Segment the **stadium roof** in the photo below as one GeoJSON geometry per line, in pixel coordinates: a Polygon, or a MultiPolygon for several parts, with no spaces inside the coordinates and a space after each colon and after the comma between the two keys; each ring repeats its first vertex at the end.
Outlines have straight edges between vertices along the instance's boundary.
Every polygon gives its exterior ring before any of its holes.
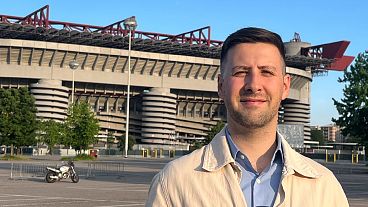
{"type": "MultiPolygon", "coordinates": [[[[11,16],[7,15],[0,15],[0,38],[34,40],[75,44],[124,49],[128,49],[128,31],[124,29],[123,24],[125,19],[106,26],[98,26],[49,20],[49,6],[47,5],[39,9],[24,17],[11,16]]],[[[211,40],[211,30],[209,26],[202,28],[176,35],[165,34],[150,32],[146,32],[135,30],[132,36],[132,50],[151,52],[213,58],[219,58],[223,41],[211,40]]],[[[335,70],[344,70],[352,61],[354,57],[343,55],[349,43],[347,40],[338,42],[320,45],[302,49],[301,55],[293,56],[286,56],[286,63],[288,66],[301,68],[310,67],[318,69],[335,70]]]]}

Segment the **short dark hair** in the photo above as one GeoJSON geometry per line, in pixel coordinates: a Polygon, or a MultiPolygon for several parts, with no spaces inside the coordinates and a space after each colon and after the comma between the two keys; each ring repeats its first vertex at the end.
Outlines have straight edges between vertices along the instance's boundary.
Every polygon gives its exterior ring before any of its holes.
{"type": "MultiPolygon", "coordinates": [[[[277,34],[268,30],[261,28],[252,27],[248,27],[239,30],[229,35],[225,41],[222,46],[220,64],[222,65],[226,58],[226,56],[229,50],[233,47],[239,44],[244,43],[259,43],[257,42],[265,43],[269,43],[277,47],[283,59],[283,60],[285,64],[285,50],[283,42],[280,36],[277,34]]],[[[221,65],[221,74],[223,74],[223,69],[221,65]]],[[[285,73],[285,69],[283,69],[284,74],[285,73]]]]}

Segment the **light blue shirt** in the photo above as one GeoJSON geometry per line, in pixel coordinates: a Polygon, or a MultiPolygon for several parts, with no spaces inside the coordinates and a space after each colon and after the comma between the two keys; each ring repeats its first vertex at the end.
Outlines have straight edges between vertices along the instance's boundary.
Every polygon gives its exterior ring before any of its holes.
{"type": "Polygon", "coordinates": [[[233,158],[238,166],[240,167],[242,174],[240,185],[248,207],[256,207],[273,206],[276,197],[280,182],[283,166],[283,156],[281,143],[281,139],[278,137],[276,138],[277,146],[275,152],[271,161],[270,165],[264,169],[261,173],[256,172],[251,165],[251,164],[246,155],[240,152],[238,148],[232,140],[231,136],[227,128],[225,129],[227,141],[233,158]]]}

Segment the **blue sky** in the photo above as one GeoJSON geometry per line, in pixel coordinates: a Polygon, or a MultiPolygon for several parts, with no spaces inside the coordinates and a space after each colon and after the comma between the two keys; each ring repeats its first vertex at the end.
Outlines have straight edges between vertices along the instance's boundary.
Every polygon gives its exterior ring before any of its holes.
{"type": "MultiPolygon", "coordinates": [[[[353,56],[368,49],[368,26],[367,15],[368,1],[362,0],[349,1],[335,0],[326,0],[292,1],[288,0],[280,1],[265,0],[261,1],[231,0],[224,1],[192,0],[179,1],[175,0],[149,1],[144,0],[136,1],[107,0],[103,1],[61,0],[48,1],[6,0],[1,0],[0,13],[16,16],[23,16],[47,4],[50,4],[50,19],[54,20],[104,26],[131,16],[136,16],[138,23],[138,30],[142,31],[173,34],[177,34],[206,26],[211,26],[211,39],[223,40],[231,33],[239,28],[251,26],[262,27],[279,33],[285,42],[292,39],[294,32],[299,32],[302,40],[315,45],[343,40],[352,41],[345,54],[353,56]]],[[[311,88],[311,124],[323,125],[331,123],[331,117],[339,117],[331,98],[341,99],[343,85],[337,82],[338,77],[342,76],[343,72],[329,72],[328,76],[314,78],[311,88]]]]}

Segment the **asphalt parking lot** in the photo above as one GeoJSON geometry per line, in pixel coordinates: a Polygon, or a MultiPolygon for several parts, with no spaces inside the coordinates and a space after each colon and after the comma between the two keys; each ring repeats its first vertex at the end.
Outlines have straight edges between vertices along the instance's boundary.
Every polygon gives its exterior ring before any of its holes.
{"type": "MultiPolygon", "coordinates": [[[[152,178],[169,160],[157,159],[120,159],[112,162],[126,162],[123,176],[99,176],[88,178],[82,176],[80,182],[76,184],[67,179],[62,181],[50,184],[45,182],[43,177],[26,177],[22,179],[16,179],[10,180],[10,162],[4,161],[0,161],[0,206],[52,206],[105,207],[144,206],[148,191],[150,182],[152,178]]],[[[368,183],[368,173],[343,173],[335,175],[340,181],[348,197],[351,207],[357,207],[368,206],[368,193],[367,189],[368,183]]],[[[333,167],[338,168],[342,166],[346,169],[347,165],[333,165],[333,167]]],[[[78,162],[75,166],[78,167],[78,162]]]]}

